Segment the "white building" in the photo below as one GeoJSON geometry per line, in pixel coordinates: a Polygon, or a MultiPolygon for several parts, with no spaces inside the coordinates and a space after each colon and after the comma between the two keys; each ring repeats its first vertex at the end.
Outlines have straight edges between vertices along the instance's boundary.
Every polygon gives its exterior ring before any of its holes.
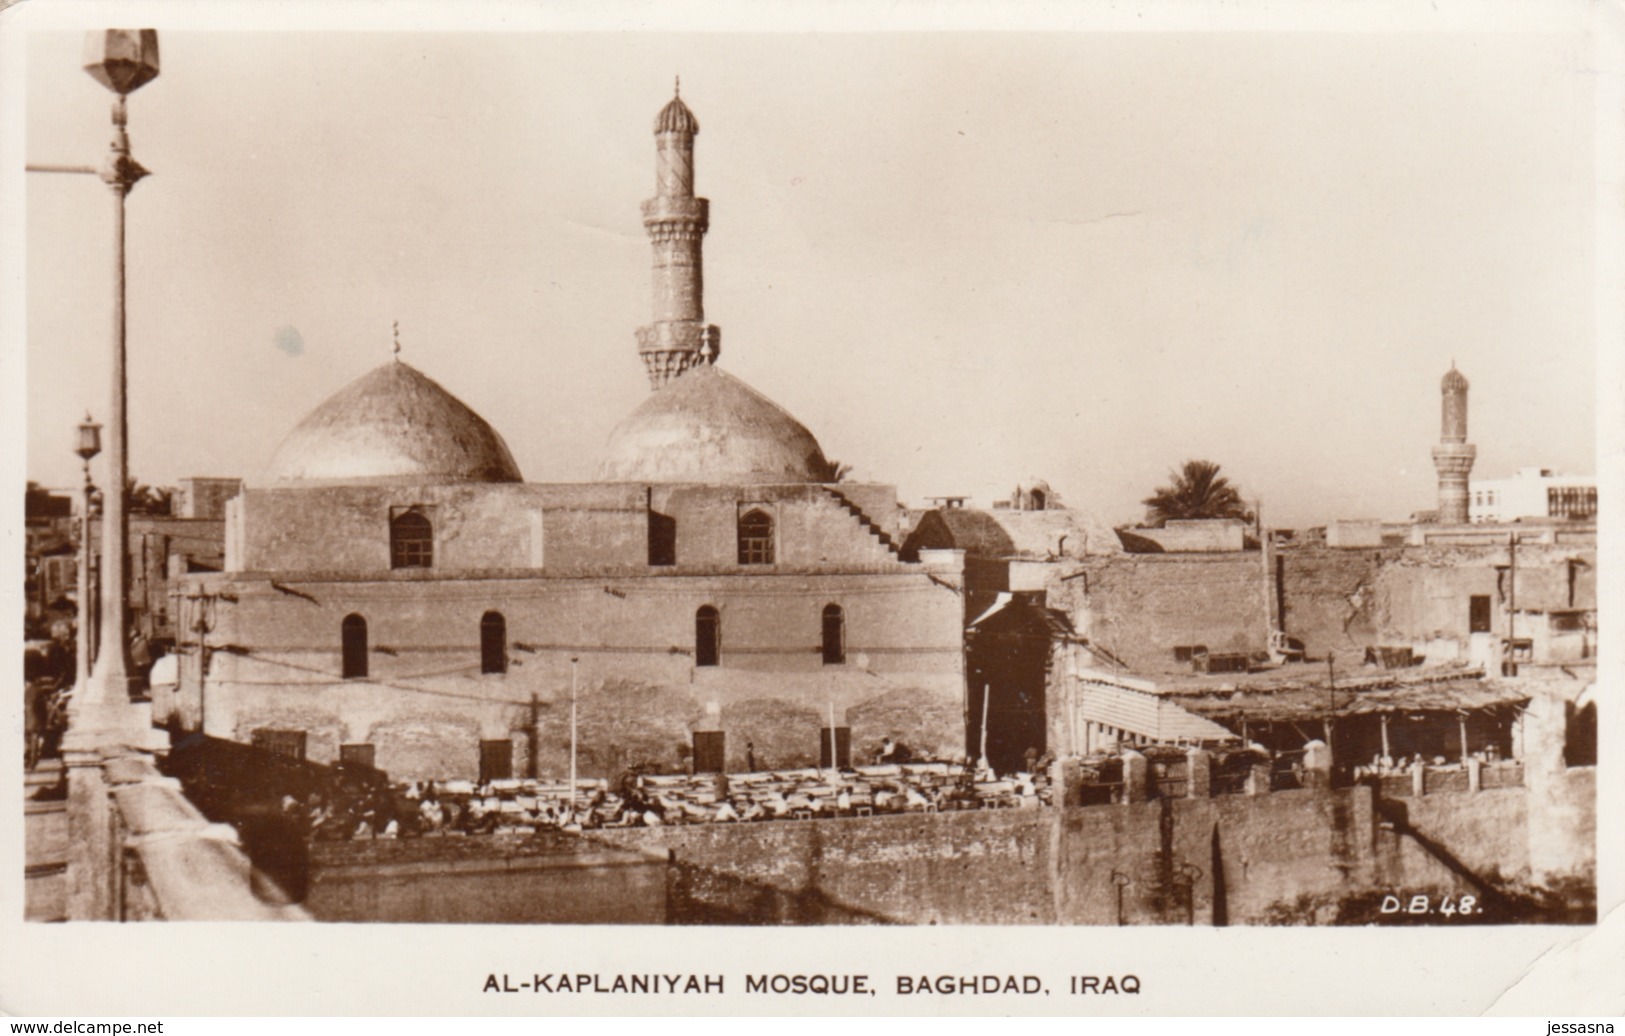
{"type": "Polygon", "coordinates": [[[1551,518],[1595,520],[1597,511],[1597,482],[1595,476],[1575,476],[1555,474],[1549,469],[1527,466],[1509,478],[1471,481],[1469,491],[1469,517],[1472,522],[1501,522],[1529,518],[1551,518]]]}

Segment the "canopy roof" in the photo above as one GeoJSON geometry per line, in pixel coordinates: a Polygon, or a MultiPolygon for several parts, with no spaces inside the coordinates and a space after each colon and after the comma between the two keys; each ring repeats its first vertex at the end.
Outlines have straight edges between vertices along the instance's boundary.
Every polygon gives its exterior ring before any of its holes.
{"type": "Polygon", "coordinates": [[[1386,673],[1379,676],[1337,680],[1333,687],[1323,679],[1316,681],[1301,671],[1257,675],[1278,677],[1273,680],[1230,680],[1209,685],[1186,684],[1159,689],[1191,713],[1215,719],[1240,718],[1276,722],[1378,713],[1474,711],[1529,702],[1531,696],[1525,687],[1506,681],[1485,678],[1482,669],[1451,668],[1421,674],[1386,673]]]}

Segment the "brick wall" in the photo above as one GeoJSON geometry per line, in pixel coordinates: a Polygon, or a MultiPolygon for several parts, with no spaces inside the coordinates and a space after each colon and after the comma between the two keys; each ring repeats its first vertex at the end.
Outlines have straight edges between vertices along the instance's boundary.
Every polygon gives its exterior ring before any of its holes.
{"type": "MultiPolygon", "coordinates": [[[[1496,571],[1507,562],[1505,547],[1398,547],[1366,550],[1296,549],[1279,552],[1273,588],[1280,596],[1284,629],[1317,658],[1329,651],[1360,660],[1366,646],[1422,644],[1438,636],[1466,643],[1469,632],[1469,599],[1477,594],[1491,596],[1496,631],[1503,629],[1502,577],[1496,571]]],[[[1203,555],[1129,555],[1047,565],[1047,603],[1071,614],[1077,630],[1142,673],[1189,671],[1172,659],[1175,646],[1204,645],[1214,652],[1257,652],[1267,648],[1266,575],[1258,552],[1203,555]]],[[[1595,608],[1595,552],[1528,544],[1518,549],[1518,607],[1533,610],[1568,607],[1568,558],[1580,557],[1574,576],[1574,608],[1595,608]]],[[[984,562],[966,567],[973,592],[1003,579],[984,562]]]]}
{"type": "Polygon", "coordinates": [[[667,921],[667,868],[664,860],[569,840],[512,842],[485,838],[445,838],[317,844],[312,852],[310,885],[304,907],[316,920],[431,923],[592,924],[661,924],[667,921]]]}
{"type": "Polygon", "coordinates": [[[571,656],[577,657],[578,731],[583,775],[612,776],[628,762],[645,761],[676,770],[694,729],[724,730],[730,767],[743,770],[746,741],[755,741],[758,762],[782,768],[814,764],[831,704],[859,748],[891,733],[924,755],[963,751],[962,598],[915,571],[807,575],[649,576],[612,581],[534,578],[400,581],[270,580],[193,577],[193,586],[235,598],[209,604],[210,672],[204,677],[197,652],[186,653],[175,711],[184,725],[216,736],[247,742],[258,727],[306,730],[311,759],[332,762],[341,743],[376,743],[378,766],[400,777],[474,776],[478,740],[513,740],[516,770],[527,760],[532,695],[536,700],[538,770],[557,775],[568,771],[571,656]],[[369,679],[340,678],[340,624],[352,612],[367,618],[369,679]],[[480,672],[480,620],[487,609],[503,614],[510,648],[506,674],[480,672]],[[697,668],[693,654],[695,610],[704,603],[718,608],[722,623],[721,665],[697,668]],[[826,666],[820,653],[822,610],[827,603],[839,603],[845,614],[846,663],[826,666]]]}
{"type": "MultiPolygon", "coordinates": [[[[896,566],[899,561],[826,490],[810,485],[722,486],[647,486],[619,483],[336,486],[245,490],[238,501],[244,540],[233,570],[287,574],[323,572],[365,575],[390,571],[389,524],[392,508],[422,507],[435,529],[435,571],[540,570],[556,576],[638,574],[648,570],[649,508],[675,522],[677,567],[694,571],[738,568],[737,519],[742,507],[758,506],[775,519],[777,565],[803,567],[830,565],[896,566]]],[[[893,486],[855,485],[841,488],[878,524],[896,533],[897,513],[893,486]]]]}
{"type": "MultiPolygon", "coordinates": [[[[673,852],[680,890],[673,908],[681,918],[724,923],[1087,924],[1292,924],[1367,921],[1383,895],[1398,890],[1457,895],[1476,891],[1471,874],[1519,894],[1532,886],[1526,789],[1440,795],[1406,801],[1410,830],[1397,833],[1379,822],[1386,814],[1369,787],[1073,808],[625,830],[595,833],[594,838],[613,845],[673,852]]],[[[1584,827],[1564,835],[1578,859],[1593,858],[1584,827]]],[[[1556,883],[1566,889],[1594,878],[1594,864],[1566,872],[1556,883]]],[[[1584,797],[1584,781],[1569,779],[1564,799],[1584,797]]],[[[1502,910],[1529,908],[1534,899],[1503,901],[1502,910]]]]}
{"type": "Polygon", "coordinates": [[[1262,564],[1256,552],[1212,555],[1131,555],[1068,563],[1065,573],[1073,577],[1050,582],[1048,603],[1071,614],[1080,633],[1103,646],[1138,672],[1152,673],[1178,670],[1173,658],[1174,646],[1205,645],[1212,653],[1261,651],[1267,646],[1266,606],[1262,564]]]}
{"type": "Polygon", "coordinates": [[[928,924],[1001,923],[1055,923],[1050,896],[1054,811],[1032,809],[856,819],[697,826],[598,832],[594,837],[612,845],[672,850],[683,873],[689,918],[738,923],[819,923],[839,921],[928,924]]]}

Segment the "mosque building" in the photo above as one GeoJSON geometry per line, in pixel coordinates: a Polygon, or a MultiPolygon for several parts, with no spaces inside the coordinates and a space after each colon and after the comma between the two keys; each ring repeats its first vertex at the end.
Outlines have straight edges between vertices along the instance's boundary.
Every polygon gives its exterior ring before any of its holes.
{"type": "Polygon", "coordinates": [[[526,483],[501,434],[439,384],[396,356],[314,408],[276,449],[265,484],[247,486],[227,507],[224,571],[182,577],[178,595],[182,659],[179,687],[154,696],[155,716],[175,728],[268,747],[322,763],[345,759],[371,764],[398,778],[482,778],[567,772],[573,731],[582,775],[605,776],[635,762],[700,770],[815,765],[834,748],[846,763],[889,734],[924,755],[953,756],[965,750],[964,552],[948,549],[902,550],[905,517],[893,485],[840,482],[812,433],[773,401],[718,366],[720,331],[704,321],[701,249],[709,203],[694,195],[693,144],[699,122],[677,96],[656,117],[657,193],[642,208],[654,255],[654,320],[636,336],[653,392],[613,429],[595,483],[526,483]]]}
{"type": "MultiPolygon", "coordinates": [[[[226,505],[222,570],[179,576],[172,615],[181,656],[178,686],[153,688],[154,717],[175,729],[257,744],[316,762],[355,760],[401,779],[565,774],[609,777],[630,764],[714,772],[859,762],[889,735],[925,758],[983,757],[1004,773],[1043,753],[1091,749],[1091,722],[1153,738],[1167,733],[1081,710],[1084,669],[1133,678],[1188,674],[1198,658],[1243,668],[1295,658],[1400,658],[1495,668],[1583,663],[1595,657],[1595,523],[1470,525],[1467,379],[1453,367],[1443,380],[1437,520],[1390,531],[1379,522],[1341,523],[1280,553],[1264,529],[1250,550],[1239,527],[1195,521],[1183,545],[1112,527],[1030,478],[988,511],[946,497],[928,512],[905,512],[893,485],[843,482],[810,429],[720,365],[721,333],[704,312],[702,247],[710,205],[694,193],[694,113],[676,96],[656,117],[657,190],[641,209],[653,254],[653,315],[636,340],[652,392],[612,429],[593,483],[526,483],[501,434],[433,379],[395,357],[315,407],[275,450],[265,483],[247,486],[226,505]]],[[[1223,734],[1205,719],[1178,736],[1223,734]]]]}

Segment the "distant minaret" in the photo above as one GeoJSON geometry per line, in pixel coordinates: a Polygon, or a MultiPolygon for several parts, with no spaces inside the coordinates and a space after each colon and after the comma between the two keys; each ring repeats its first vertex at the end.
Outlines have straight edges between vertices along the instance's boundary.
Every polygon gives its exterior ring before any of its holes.
{"type": "Polygon", "coordinates": [[[654,391],[692,367],[713,362],[720,351],[720,329],[704,322],[703,300],[702,239],[708,228],[708,200],[694,196],[693,138],[699,131],[698,121],[677,94],[661,111],[654,124],[657,149],[657,195],[642,203],[644,223],[653,248],[653,323],[637,330],[638,349],[647,369],[654,391]]]}
{"type": "Polygon", "coordinates": [[[1433,448],[1433,459],[1438,475],[1438,500],[1439,522],[1449,524],[1466,524],[1469,520],[1469,475],[1476,456],[1476,447],[1467,443],[1468,381],[1453,365],[1442,381],[1442,423],[1440,444],[1433,448]]]}

